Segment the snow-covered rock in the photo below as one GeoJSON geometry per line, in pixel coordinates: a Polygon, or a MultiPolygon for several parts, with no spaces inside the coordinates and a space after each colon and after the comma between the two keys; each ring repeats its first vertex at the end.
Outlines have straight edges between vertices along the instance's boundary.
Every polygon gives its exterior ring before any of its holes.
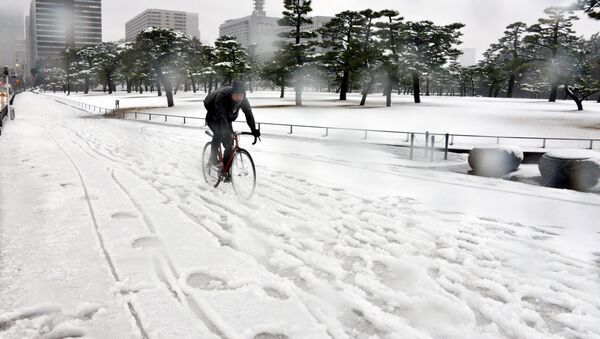
{"type": "Polygon", "coordinates": [[[600,153],[588,150],[564,149],[546,153],[540,160],[539,167],[544,183],[548,186],[562,188],[571,188],[584,191],[588,190],[596,185],[600,176],[600,153]]]}
{"type": "Polygon", "coordinates": [[[488,176],[503,176],[516,170],[520,165],[523,162],[524,156],[522,149],[517,146],[503,145],[495,145],[491,146],[481,146],[473,148],[469,155],[468,162],[472,169],[478,174],[488,176]]]}

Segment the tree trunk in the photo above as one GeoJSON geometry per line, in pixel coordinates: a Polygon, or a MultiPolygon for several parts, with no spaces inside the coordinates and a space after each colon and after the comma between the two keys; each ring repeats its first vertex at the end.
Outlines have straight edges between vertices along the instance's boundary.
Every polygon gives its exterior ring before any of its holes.
{"type": "Polygon", "coordinates": [[[90,78],[87,74],[84,80],[84,94],[88,94],[89,93],[90,83],[90,78]]]}
{"type": "Polygon", "coordinates": [[[420,97],[420,80],[419,73],[415,71],[412,72],[413,88],[414,101],[415,103],[419,103],[421,102],[420,97]]]}
{"type": "Polygon", "coordinates": [[[127,78],[126,76],[126,83],[127,93],[131,93],[132,91],[132,86],[131,81],[128,76],[127,78]]]}
{"type": "Polygon", "coordinates": [[[111,95],[113,92],[113,86],[112,77],[109,75],[107,75],[107,79],[109,95],[111,95]]]}
{"type": "Polygon", "coordinates": [[[558,82],[557,84],[556,82],[552,84],[551,91],[549,99],[549,102],[556,102],[557,97],[558,93],[558,82]]]}
{"type": "Polygon", "coordinates": [[[578,110],[579,111],[583,111],[583,107],[582,102],[583,100],[578,97],[569,87],[565,87],[565,90],[568,96],[576,103],[578,110]]]}
{"type": "Polygon", "coordinates": [[[159,79],[157,79],[157,84],[156,82],[158,96],[161,97],[162,95],[162,91],[161,84],[159,79]]]}
{"type": "Polygon", "coordinates": [[[297,77],[295,83],[295,100],[296,106],[302,106],[303,102],[302,98],[304,86],[304,76],[303,71],[301,68],[297,74],[297,77]]]}
{"type": "Polygon", "coordinates": [[[340,101],[344,101],[347,100],[347,96],[349,81],[349,72],[348,70],[344,70],[341,85],[340,95],[339,99],[340,101]]]}
{"type": "Polygon", "coordinates": [[[493,96],[494,86],[490,86],[488,96],[489,97],[491,98],[493,96]]]}
{"type": "Polygon", "coordinates": [[[281,77],[281,89],[280,98],[284,98],[285,96],[285,74],[282,74],[281,77]]]}
{"type": "Polygon", "coordinates": [[[192,87],[193,93],[196,94],[197,90],[196,84],[195,80],[193,76],[191,76],[190,79],[192,87]]]}
{"type": "Polygon", "coordinates": [[[510,98],[514,97],[513,96],[514,86],[516,78],[516,75],[513,73],[512,72],[508,81],[507,96],[505,97],[510,98]]]}
{"type": "Polygon", "coordinates": [[[369,69],[369,80],[363,84],[362,97],[360,104],[360,106],[365,106],[367,98],[367,96],[371,93],[374,82],[374,76],[373,72],[369,69]]]}
{"type": "Polygon", "coordinates": [[[209,77],[209,93],[213,91],[213,76],[212,73],[209,77]]]}
{"type": "Polygon", "coordinates": [[[174,106],[173,93],[172,85],[168,79],[166,79],[164,75],[160,75],[159,78],[159,82],[161,83],[165,90],[166,98],[167,96],[168,107],[172,107],[174,106]]]}
{"type": "Polygon", "coordinates": [[[429,96],[430,96],[430,76],[431,75],[427,74],[426,81],[426,94],[424,95],[429,96]]]}

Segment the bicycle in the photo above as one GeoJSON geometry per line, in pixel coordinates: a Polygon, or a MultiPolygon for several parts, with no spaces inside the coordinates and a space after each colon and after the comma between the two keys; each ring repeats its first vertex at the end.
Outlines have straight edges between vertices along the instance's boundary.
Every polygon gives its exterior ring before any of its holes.
{"type": "MultiPolygon", "coordinates": [[[[232,152],[227,164],[223,163],[224,158],[221,145],[219,145],[217,156],[218,162],[218,166],[211,165],[209,161],[211,152],[211,142],[207,143],[204,148],[202,160],[202,165],[204,178],[207,183],[215,188],[229,176],[235,193],[242,198],[248,200],[253,196],[256,185],[256,172],[254,163],[250,153],[246,150],[239,147],[239,135],[252,135],[252,133],[244,132],[236,132],[232,134],[233,148],[232,152]]],[[[213,133],[206,130],[206,134],[213,138],[213,133]]],[[[260,138],[255,138],[253,145],[255,145],[260,138]]]]}

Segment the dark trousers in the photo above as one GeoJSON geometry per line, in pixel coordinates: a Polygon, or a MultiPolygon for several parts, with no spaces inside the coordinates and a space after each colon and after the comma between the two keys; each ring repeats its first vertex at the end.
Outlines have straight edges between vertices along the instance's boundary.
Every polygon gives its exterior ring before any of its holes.
{"type": "Polygon", "coordinates": [[[224,166],[226,166],[230,155],[231,155],[233,146],[232,141],[233,130],[232,123],[227,121],[226,119],[220,119],[215,121],[209,120],[207,121],[209,127],[213,133],[213,137],[211,147],[211,161],[216,163],[218,151],[220,144],[223,144],[224,148],[224,166]]]}

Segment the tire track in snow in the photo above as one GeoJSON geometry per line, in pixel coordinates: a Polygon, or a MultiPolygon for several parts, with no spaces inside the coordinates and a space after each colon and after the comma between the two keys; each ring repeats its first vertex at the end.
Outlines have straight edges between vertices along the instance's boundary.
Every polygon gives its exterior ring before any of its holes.
{"type": "MultiPolygon", "coordinates": [[[[73,159],[45,126],[43,126],[45,130],[64,154],[78,174],[84,193],[91,218],[93,222],[95,233],[108,265],[115,282],[122,282],[117,272],[111,257],[106,248],[104,239],[100,232],[99,227],[86,184],[79,168],[73,159]]],[[[128,308],[130,313],[134,319],[141,336],[145,339],[149,339],[149,337],[142,325],[139,315],[130,301],[127,301],[128,308]]]]}

